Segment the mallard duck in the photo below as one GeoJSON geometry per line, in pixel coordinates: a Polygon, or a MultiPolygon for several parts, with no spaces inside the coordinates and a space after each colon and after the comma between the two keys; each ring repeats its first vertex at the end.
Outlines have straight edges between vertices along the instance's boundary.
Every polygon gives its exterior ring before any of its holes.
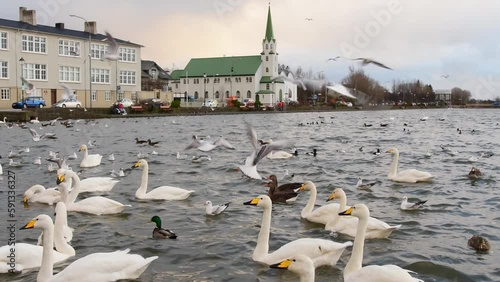
{"type": "Polygon", "coordinates": [[[292,190],[288,190],[278,191],[274,182],[270,182],[265,184],[265,186],[269,187],[268,194],[267,194],[273,203],[288,203],[295,202],[299,194],[292,190]]]}
{"type": "Polygon", "coordinates": [[[135,138],[136,144],[145,144],[149,142],[146,140],[141,140],[137,138],[135,138]]]}
{"type": "Polygon", "coordinates": [[[474,167],[473,166],[470,172],[469,171],[468,177],[471,179],[477,179],[481,177],[482,175],[481,171],[478,169],[474,167]]]}
{"type": "Polygon", "coordinates": [[[296,192],[302,185],[302,183],[297,182],[278,185],[278,181],[276,175],[271,175],[267,177],[267,179],[274,183],[275,187],[277,192],[296,192]]]}
{"type": "Polygon", "coordinates": [[[151,141],[151,139],[148,139],[147,141],[150,146],[157,146],[158,145],[160,141],[156,141],[156,142],[151,141]]]}
{"type": "Polygon", "coordinates": [[[478,235],[473,235],[468,241],[468,246],[475,249],[476,251],[481,252],[488,252],[490,249],[490,245],[487,239],[478,235]]]}
{"type": "Polygon", "coordinates": [[[156,225],[156,226],[153,231],[152,236],[153,238],[158,239],[176,239],[177,237],[177,235],[170,230],[166,229],[164,229],[161,227],[162,223],[160,217],[156,216],[153,216],[150,220],[150,222],[154,222],[156,225]]]}

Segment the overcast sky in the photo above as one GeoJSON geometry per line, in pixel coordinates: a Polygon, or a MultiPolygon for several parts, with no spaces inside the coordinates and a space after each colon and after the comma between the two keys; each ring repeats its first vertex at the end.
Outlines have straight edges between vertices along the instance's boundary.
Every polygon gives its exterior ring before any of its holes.
{"type": "MultiPolygon", "coordinates": [[[[372,58],[391,67],[392,71],[371,66],[365,67],[366,73],[388,88],[393,79],[407,80],[416,79],[432,84],[435,89],[447,89],[455,86],[470,90],[475,98],[494,98],[500,95],[500,16],[500,1],[492,0],[365,0],[361,1],[343,0],[276,0],[271,3],[274,31],[281,63],[286,64],[293,68],[300,66],[318,72],[323,71],[330,81],[338,82],[347,74],[349,66],[354,65],[353,61],[340,59],[336,62],[325,62],[329,58],[339,56],[351,58],[364,57],[372,58]],[[442,78],[446,74],[450,75],[448,79],[442,78]]],[[[116,37],[143,45],[142,59],[154,60],[163,68],[183,68],[190,58],[245,55],[257,55],[261,52],[267,16],[268,0],[146,0],[97,1],[93,0],[1,0],[0,18],[18,20],[18,9],[20,5],[37,11],[38,24],[52,25],[57,22],[65,22],[66,28],[83,29],[83,21],[69,16],[74,13],[98,24],[98,32],[103,33],[106,29],[116,37]]]]}

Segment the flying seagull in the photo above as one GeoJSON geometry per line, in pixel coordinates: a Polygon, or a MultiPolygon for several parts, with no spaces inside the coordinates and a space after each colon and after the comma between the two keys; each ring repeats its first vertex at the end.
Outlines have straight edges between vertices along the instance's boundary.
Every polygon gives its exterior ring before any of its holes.
{"type": "Polygon", "coordinates": [[[303,81],[299,79],[292,79],[285,76],[274,76],[276,77],[271,77],[271,81],[273,81],[273,82],[279,79],[282,79],[293,83],[297,85],[301,84],[300,85],[303,89],[305,92],[307,89],[307,88],[303,81]]]}
{"type": "Polygon", "coordinates": [[[312,18],[305,18],[306,21],[312,21],[314,19],[312,18]]]}
{"type": "Polygon", "coordinates": [[[112,60],[110,61],[115,61],[119,59],[119,47],[116,41],[109,32],[106,32],[107,39],[108,45],[107,52],[104,54],[103,59],[112,60]]]}
{"type": "Polygon", "coordinates": [[[31,94],[36,94],[36,87],[32,84],[34,83],[32,83],[23,77],[21,77],[22,81],[27,88],[26,91],[31,94]]]}
{"type": "Polygon", "coordinates": [[[57,139],[57,138],[54,133],[46,133],[42,135],[39,135],[34,129],[30,128],[28,128],[32,136],[33,141],[37,142],[43,139],[48,138],[53,139],[57,139]]]}
{"type": "Polygon", "coordinates": [[[445,75],[440,76],[443,77],[446,79],[450,76],[449,74],[445,74],[445,75]]]}
{"type": "Polygon", "coordinates": [[[361,61],[361,65],[363,66],[367,66],[369,64],[373,64],[379,67],[385,68],[391,70],[393,69],[379,62],[372,59],[366,58],[357,58],[355,59],[351,59],[354,60],[361,61]]]}
{"type": "Polygon", "coordinates": [[[60,84],[63,88],[64,90],[63,99],[76,99],[76,96],[71,88],[65,84],[60,84]]]}
{"type": "Polygon", "coordinates": [[[336,61],[338,59],[342,57],[339,56],[335,56],[337,57],[327,59],[326,62],[332,61],[336,61]]]}

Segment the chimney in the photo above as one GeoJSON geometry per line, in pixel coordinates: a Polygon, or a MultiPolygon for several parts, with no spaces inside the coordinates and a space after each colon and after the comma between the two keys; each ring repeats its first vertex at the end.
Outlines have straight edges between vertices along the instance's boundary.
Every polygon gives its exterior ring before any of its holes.
{"type": "Polygon", "coordinates": [[[95,21],[91,21],[89,22],[85,22],[84,25],[84,31],[92,34],[95,35],[97,34],[97,25],[95,21]]]}
{"type": "Polygon", "coordinates": [[[27,8],[25,7],[20,7],[19,10],[19,21],[22,22],[27,23],[31,25],[37,25],[36,20],[36,11],[34,10],[27,10],[27,8]]]}
{"type": "Polygon", "coordinates": [[[55,26],[57,29],[64,30],[65,28],[65,27],[64,23],[56,23],[55,26]]]}

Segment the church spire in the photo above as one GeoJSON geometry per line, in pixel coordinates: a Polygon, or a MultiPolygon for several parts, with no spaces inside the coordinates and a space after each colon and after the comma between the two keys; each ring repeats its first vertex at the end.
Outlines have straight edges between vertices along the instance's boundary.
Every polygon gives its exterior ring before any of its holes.
{"type": "Polygon", "coordinates": [[[275,41],[273,29],[272,23],[271,12],[270,6],[269,5],[268,13],[267,24],[265,38],[268,42],[275,41]]]}

